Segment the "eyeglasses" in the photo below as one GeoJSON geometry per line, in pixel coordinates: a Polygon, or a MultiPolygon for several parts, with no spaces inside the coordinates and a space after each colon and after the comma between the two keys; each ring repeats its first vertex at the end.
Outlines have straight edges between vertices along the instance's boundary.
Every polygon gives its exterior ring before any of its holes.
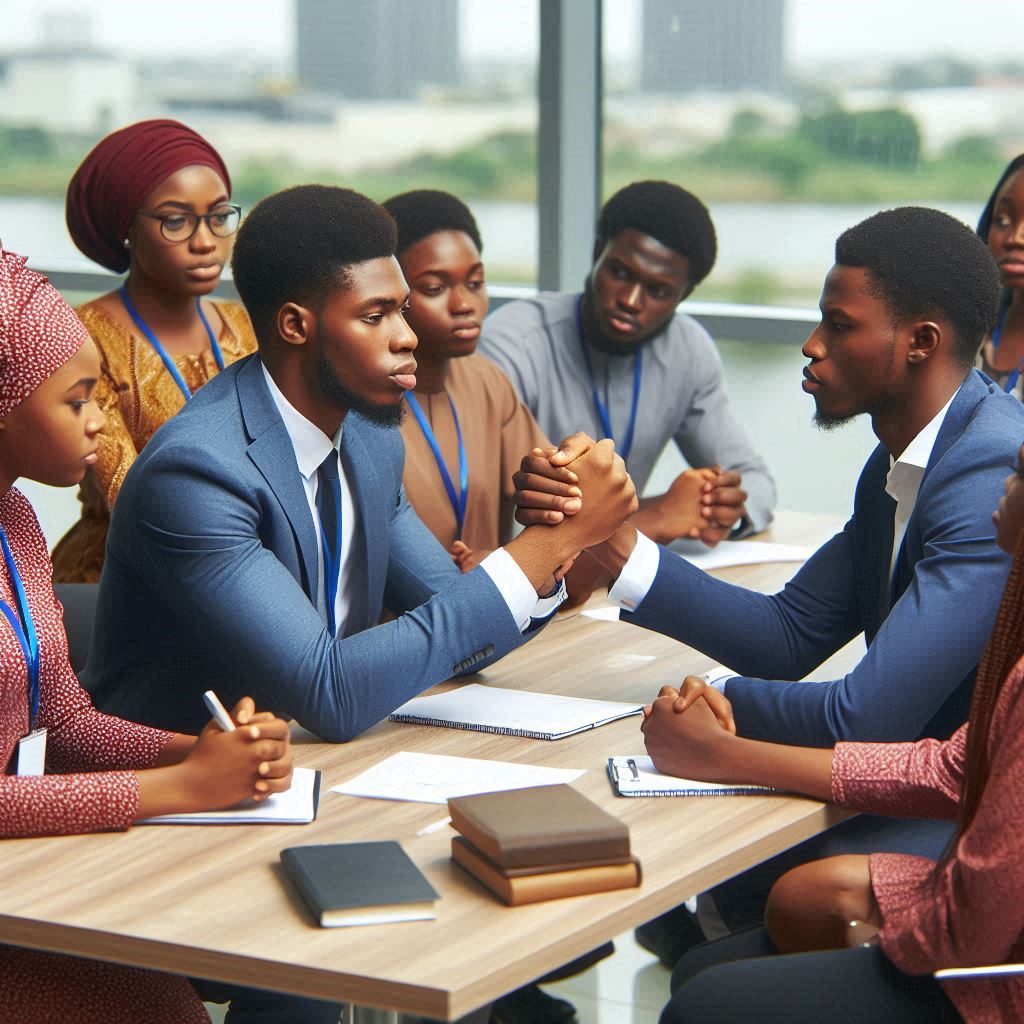
{"type": "Polygon", "coordinates": [[[158,214],[140,210],[140,214],[160,222],[160,230],[163,237],[172,242],[187,242],[195,235],[201,222],[205,222],[209,231],[215,236],[223,238],[229,237],[236,232],[240,222],[241,206],[228,204],[203,215],[181,212],[158,214]]]}

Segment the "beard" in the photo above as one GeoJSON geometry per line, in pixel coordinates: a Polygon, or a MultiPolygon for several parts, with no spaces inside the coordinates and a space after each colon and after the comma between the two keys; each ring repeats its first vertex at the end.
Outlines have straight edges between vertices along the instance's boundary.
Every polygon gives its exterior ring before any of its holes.
{"type": "Polygon", "coordinates": [[[859,413],[847,415],[834,415],[823,412],[820,410],[816,410],[813,415],[812,420],[813,424],[820,429],[829,432],[837,430],[847,425],[860,415],[859,413]]]}
{"type": "Polygon", "coordinates": [[[671,315],[661,326],[650,334],[634,341],[622,341],[609,336],[602,332],[595,312],[596,304],[591,278],[588,274],[584,287],[582,315],[585,343],[594,349],[612,357],[624,358],[634,355],[642,348],[666,331],[672,319],[671,315]]]}
{"type": "Polygon", "coordinates": [[[405,411],[405,403],[401,401],[394,403],[381,404],[367,400],[345,384],[337,372],[327,359],[322,342],[317,338],[317,377],[321,392],[330,400],[380,427],[388,429],[396,428],[401,424],[405,411]]]}

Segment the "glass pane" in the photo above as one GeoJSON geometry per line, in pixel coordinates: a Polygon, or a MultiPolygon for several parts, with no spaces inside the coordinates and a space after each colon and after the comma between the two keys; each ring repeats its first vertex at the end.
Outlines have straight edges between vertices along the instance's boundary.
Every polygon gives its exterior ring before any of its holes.
{"type": "Polygon", "coordinates": [[[46,13],[35,0],[8,0],[4,5],[4,54],[0,59],[0,222],[4,244],[40,260],[81,260],[64,227],[63,195],[74,168],[97,140],[112,129],[152,116],[181,119],[207,137],[223,155],[233,178],[233,199],[248,209],[265,194],[292,184],[315,181],[357,188],[379,200],[409,188],[430,187],[453,191],[471,205],[480,223],[492,282],[533,283],[536,279],[536,134],[537,0],[513,0],[497,5],[482,0],[272,0],[255,5],[245,0],[176,0],[175,4],[138,4],[131,0],[80,0],[73,12],[46,13]]]}
{"type": "MultiPolygon", "coordinates": [[[[925,6],[912,0],[863,0],[851,5],[813,0],[604,0],[604,188],[606,196],[633,179],[668,178],[697,194],[710,208],[720,243],[716,268],[680,310],[689,313],[700,300],[815,308],[838,233],[879,209],[911,204],[939,207],[973,225],[1007,160],[1024,148],[1024,129],[1019,115],[1024,94],[1024,63],[1019,56],[1024,6],[991,0],[936,0],[925,6]]],[[[826,435],[810,427],[811,405],[799,392],[803,330],[788,345],[717,337],[733,402],[777,478],[780,507],[847,514],[860,466],[876,442],[865,416],[841,432],[826,435]]],[[[669,445],[648,485],[651,493],[663,490],[684,465],[676,448],[669,445]]]]}
{"type": "Polygon", "coordinates": [[[1006,160],[1024,147],[1019,111],[1024,91],[1024,62],[1018,57],[1024,6],[989,0],[966,5],[955,0],[940,0],[923,7],[912,0],[867,0],[847,5],[804,0],[605,0],[605,187],[609,193],[631,179],[663,176],[695,191],[710,207],[720,238],[718,265],[696,294],[697,299],[780,305],[815,305],[836,234],[878,209],[907,204],[934,205],[973,225],[1006,160]]]}

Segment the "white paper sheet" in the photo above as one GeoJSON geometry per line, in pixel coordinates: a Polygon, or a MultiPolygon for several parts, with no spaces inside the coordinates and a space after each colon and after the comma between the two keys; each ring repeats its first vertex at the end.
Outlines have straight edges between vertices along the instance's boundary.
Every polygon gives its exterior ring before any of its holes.
{"type": "Polygon", "coordinates": [[[597,620],[612,621],[619,621],[620,617],[620,610],[617,606],[606,605],[595,608],[584,610],[581,615],[597,620]]]}
{"type": "Polygon", "coordinates": [[[333,787],[331,791],[351,796],[443,804],[451,797],[571,782],[582,775],[586,769],[561,769],[488,760],[400,751],[352,779],[333,787]]]}
{"type": "Polygon", "coordinates": [[[561,739],[641,712],[642,704],[593,700],[470,683],[437,695],[414,698],[396,709],[389,718],[400,722],[413,720],[413,724],[435,725],[549,740],[561,739]]]}
{"type": "Polygon", "coordinates": [[[816,549],[808,546],[779,544],[761,541],[746,540],[735,542],[726,541],[710,549],[699,543],[684,541],[672,543],[671,548],[692,564],[705,571],[714,569],[745,565],[806,561],[816,549]]]}
{"type": "Polygon", "coordinates": [[[191,825],[214,824],[304,824],[313,821],[316,816],[315,794],[317,770],[299,767],[294,769],[291,788],[283,793],[272,794],[266,801],[258,803],[247,801],[240,805],[219,811],[171,814],[140,820],[135,824],[187,824],[191,825]]]}

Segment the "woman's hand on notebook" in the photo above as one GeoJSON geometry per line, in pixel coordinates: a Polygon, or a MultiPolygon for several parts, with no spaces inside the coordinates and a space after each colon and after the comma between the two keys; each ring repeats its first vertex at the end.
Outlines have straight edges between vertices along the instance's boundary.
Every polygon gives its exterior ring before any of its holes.
{"type": "Polygon", "coordinates": [[[234,732],[224,732],[213,720],[202,730],[194,747],[180,767],[183,773],[183,785],[190,798],[201,803],[190,810],[211,810],[223,808],[248,798],[261,802],[273,793],[286,790],[290,787],[293,764],[288,723],[268,712],[255,712],[251,698],[242,698],[231,711],[231,717],[239,725],[234,732]]]}

